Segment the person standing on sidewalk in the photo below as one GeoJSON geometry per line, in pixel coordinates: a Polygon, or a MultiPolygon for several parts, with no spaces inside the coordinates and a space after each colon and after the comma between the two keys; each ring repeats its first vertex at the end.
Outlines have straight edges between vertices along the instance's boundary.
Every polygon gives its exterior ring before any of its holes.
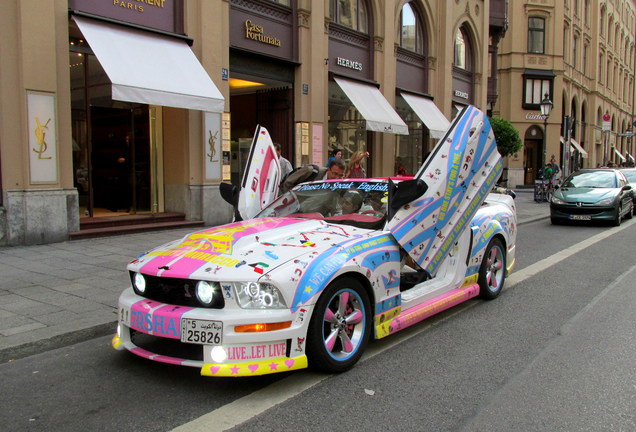
{"type": "Polygon", "coordinates": [[[281,170],[281,179],[284,179],[288,174],[292,172],[293,168],[291,164],[286,158],[282,157],[281,152],[281,145],[278,143],[274,143],[275,150],[278,157],[281,170]]]}

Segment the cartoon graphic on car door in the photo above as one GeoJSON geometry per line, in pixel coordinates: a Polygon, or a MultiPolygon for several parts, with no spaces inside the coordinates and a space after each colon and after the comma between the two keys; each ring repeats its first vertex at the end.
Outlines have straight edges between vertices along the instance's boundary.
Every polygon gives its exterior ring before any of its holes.
{"type": "Polygon", "coordinates": [[[275,199],[278,193],[280,180],[280,166],[277,155],[270,136],[267,130],[263,127],[258,125],[255,132],[241,185],[238,201],[238,210],[244,221],[252,218],[271,202],[275,199]]]}
{"type": "Polygon", "coordinates": [[[497,148],[492,129],[486,115],[474,107],[468,105],[455,120],[451,128],[416,174],[414,178],[423,180],[428,187],[422,196],[401,207],[387,225],[387,227],[407,253],[430,275],[434,276],[451,248],[469,224],[502,172],[502,160],[497,148]]]}

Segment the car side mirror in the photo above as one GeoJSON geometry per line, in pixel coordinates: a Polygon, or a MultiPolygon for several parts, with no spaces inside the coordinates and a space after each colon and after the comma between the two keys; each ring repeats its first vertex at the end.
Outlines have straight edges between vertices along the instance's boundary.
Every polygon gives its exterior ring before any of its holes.
{"type": "Polygon", "coordinates": [[[219,188],[220,193],[222,198],[227,202],[235,208],[238,204],[238,194],[239,190],[237,186],[230,183],[220,183],[219,188]]]}
{"type": "Polygon", "coordinates": [[[230,183],[220,183],[219,187],[219,191],[222,198],[232,206],[234,210],[234,221],[241,221],[242,218],[238,210],[238,201],[240,189],[237,186],[230,183]]]}
{"type": "Polygon", "coordinates": [[[400,182],[396,184],[389,178],[389,201],[390,205],[388,219],[390,220],[402,206],[411,202],[422,196],[428,188],[427,184],[422,179],[413,179],[400,182]]]}

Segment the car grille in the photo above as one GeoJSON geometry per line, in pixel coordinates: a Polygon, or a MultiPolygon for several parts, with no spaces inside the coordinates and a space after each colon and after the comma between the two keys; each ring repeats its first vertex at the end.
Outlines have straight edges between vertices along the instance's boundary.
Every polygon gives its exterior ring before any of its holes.
{"type": "Polygon", "coordinates": [[[594,215],[601,214],[607,211],[609,209],[606,207],[600,207],[592,205],[586,205],[584,204],[580,207],[573,205],[554,205],[554,208],[562,212],[574,215],[594,215]]]}
{"type": "Polygon", "coordinates": [[[188,360],[203,361],[203,346],[201,345],[184,343],[176,339],[170,339],[147,334],[130,329],[131,340],[135,345],[152,353],[172,357],[188,360]]]}
{"type": "MultiPolygon", "coordinates": [[[[152,276],[143,274],[146,280],[146,290],[144,297],[160,302],[175,305],[191,307],[204,307],[197,299],[195,294],[196,284],[198,281],[186,279],[164,277],[152,276]]],[[[225,305],[223,295],[219,292],[211,306],[206,306],[215,309],[223,309],[225,305]]],[[[134,283],[134,273],[130,272],[131,283],[134,283]]]]}

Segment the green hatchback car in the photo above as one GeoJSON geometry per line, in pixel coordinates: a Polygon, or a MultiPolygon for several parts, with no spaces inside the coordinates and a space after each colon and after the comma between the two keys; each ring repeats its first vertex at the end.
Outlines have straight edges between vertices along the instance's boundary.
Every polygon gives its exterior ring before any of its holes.
{"type": "Polygon", "coordinates": [[[550,215],[552,224],[558,224],[569,221],[607,221],[616,226],[620,225],[623,218],[631,219],[633,215],[633,190],[623,173],[614,169],[583,169],[571,174],[554,193],[550,201],[550,215]]]}

